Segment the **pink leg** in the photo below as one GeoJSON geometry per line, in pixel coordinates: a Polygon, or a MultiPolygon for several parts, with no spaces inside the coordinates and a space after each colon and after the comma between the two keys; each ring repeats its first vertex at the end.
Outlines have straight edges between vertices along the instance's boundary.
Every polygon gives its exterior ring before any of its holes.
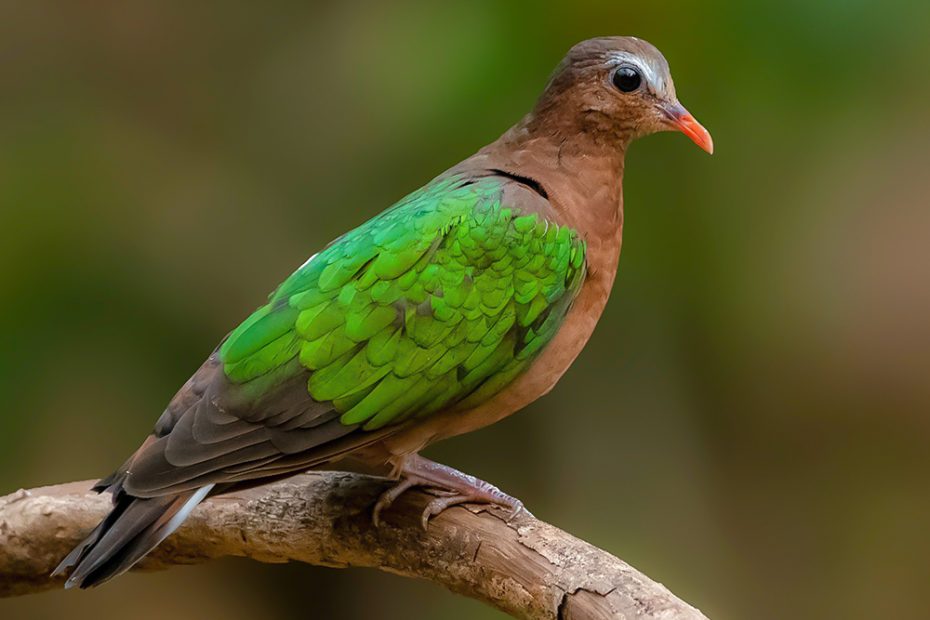
{"type": "Polygon", "coordinates": [[[373,512],[373,521],[376,526],[380,526],[380,513],[389,507],[401,495],[410,488],[423,487],[440,494],[427,505],[422,514],[421,523],[426,530],[430,518],[439,514],[449,507],[465,503],[488,504],[499,506],[509,511],[508,521],[526,510],[521,501],[506,494],[491,484],[447,466],[432,461],[416,454],[403,457],[396,465],[394,474],[399,479],[398,483],[383,493],[375,505],[373,512]]]}

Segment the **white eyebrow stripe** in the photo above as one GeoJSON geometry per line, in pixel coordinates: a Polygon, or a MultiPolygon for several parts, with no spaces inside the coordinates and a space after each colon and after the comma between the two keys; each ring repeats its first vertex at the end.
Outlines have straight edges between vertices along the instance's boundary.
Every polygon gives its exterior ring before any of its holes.
{"type": "Polygon", "coordinates": [[[645,64],[636,55],[626,52],[613,52],[609,54],[608,58],[611,63],[615,65],[626,64],[631,64],[640,70],[648,83],[658,92],[663,92],[665,88],[664,80],[654,71],[652,67],[645,64]]]}

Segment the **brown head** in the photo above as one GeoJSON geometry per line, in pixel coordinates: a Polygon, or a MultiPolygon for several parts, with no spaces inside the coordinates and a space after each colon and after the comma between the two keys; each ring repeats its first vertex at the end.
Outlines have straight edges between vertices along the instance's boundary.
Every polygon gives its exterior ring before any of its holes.
{"type": "Polygon", "coordinates": [[[534,131],[548,131],[557,133],[584,132],[599,141],[624,147],[633,139],[661,131],[682,131],[708,153],[713,153],[713,143],[710,135],[678,101],[667,62],[659,50],[647,42],[633,37],[603,37],[586,40],[572,47],[556,69],[534,110],[529,123],[534,131]]]}

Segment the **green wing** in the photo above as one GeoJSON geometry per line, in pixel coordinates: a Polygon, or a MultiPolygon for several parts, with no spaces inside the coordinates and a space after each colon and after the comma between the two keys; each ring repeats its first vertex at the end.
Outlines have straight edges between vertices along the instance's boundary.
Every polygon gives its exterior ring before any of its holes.
{"type": "Polygon", "coordinates": [[[580,287],[585,270],[585,244],[572,229],[555,225],[539,215],[500,202],[506,179],[453,177],[435,181],[370,221],[338,239],[288,278],[262,307],[231,333],[218,352],[226,376],[233,384],[260,387],[300,374],[307,376],[307,395],[317,402],[330,402],[341,424],[369,431],[444,409],[464,409],[488,399],[524,370],[556,333],[580,287]]]}
{"type": "Polygon", "coordinates": [[[242,323],[179,391],[159,419],[151,436],[107,484],[116,484],[135,497],[153,497],[187,491],[209,484],[230,483],[280,475],[320,465],[382,438],[403,421],[442,410],[463,410],[482,402],[508,385],[555,335],[581,285],[585,271],[585,246],[574,231],[544,219],[551,209],[542,196],[515,187],[515,181],[496,176],[470,178],[458,176],[439,179],[338,240],[310,260],[282,284],[267,303],[242,323]]]}

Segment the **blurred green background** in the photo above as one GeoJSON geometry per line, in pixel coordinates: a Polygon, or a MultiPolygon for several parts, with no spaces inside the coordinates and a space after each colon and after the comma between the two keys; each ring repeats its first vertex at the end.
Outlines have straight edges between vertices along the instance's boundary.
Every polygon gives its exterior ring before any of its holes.
{"type": "MultiPolygon", "coordinates": [[[[582,38],[604,34],[635,34],[657,44],[671,63],[681,101],[714,133],[718,154],[708,158],[681,135],[664,134],[635,143],[627,159],[625,244],[617,288],[592,342],[555,391],[528,410],[479,433],[432,447],[428,455],[498,484],[526,501],[535,514],[621,556],[715,618],[930,618],[930,449],[930,4],[917,2],[801,1],[442,3],[111,2],[0,2],[0,388],[0,491],[108,474],[141,441],[172,394],[225,334],[307,255],[493,139],[527,111],[565,49],[582,38]]],[[[50,593],[0,602],[3,618],[501,618],[501,614],[430,585],[378,573],[227,561],[147,575],[131,574],[98,591],[50,593]]]]}

